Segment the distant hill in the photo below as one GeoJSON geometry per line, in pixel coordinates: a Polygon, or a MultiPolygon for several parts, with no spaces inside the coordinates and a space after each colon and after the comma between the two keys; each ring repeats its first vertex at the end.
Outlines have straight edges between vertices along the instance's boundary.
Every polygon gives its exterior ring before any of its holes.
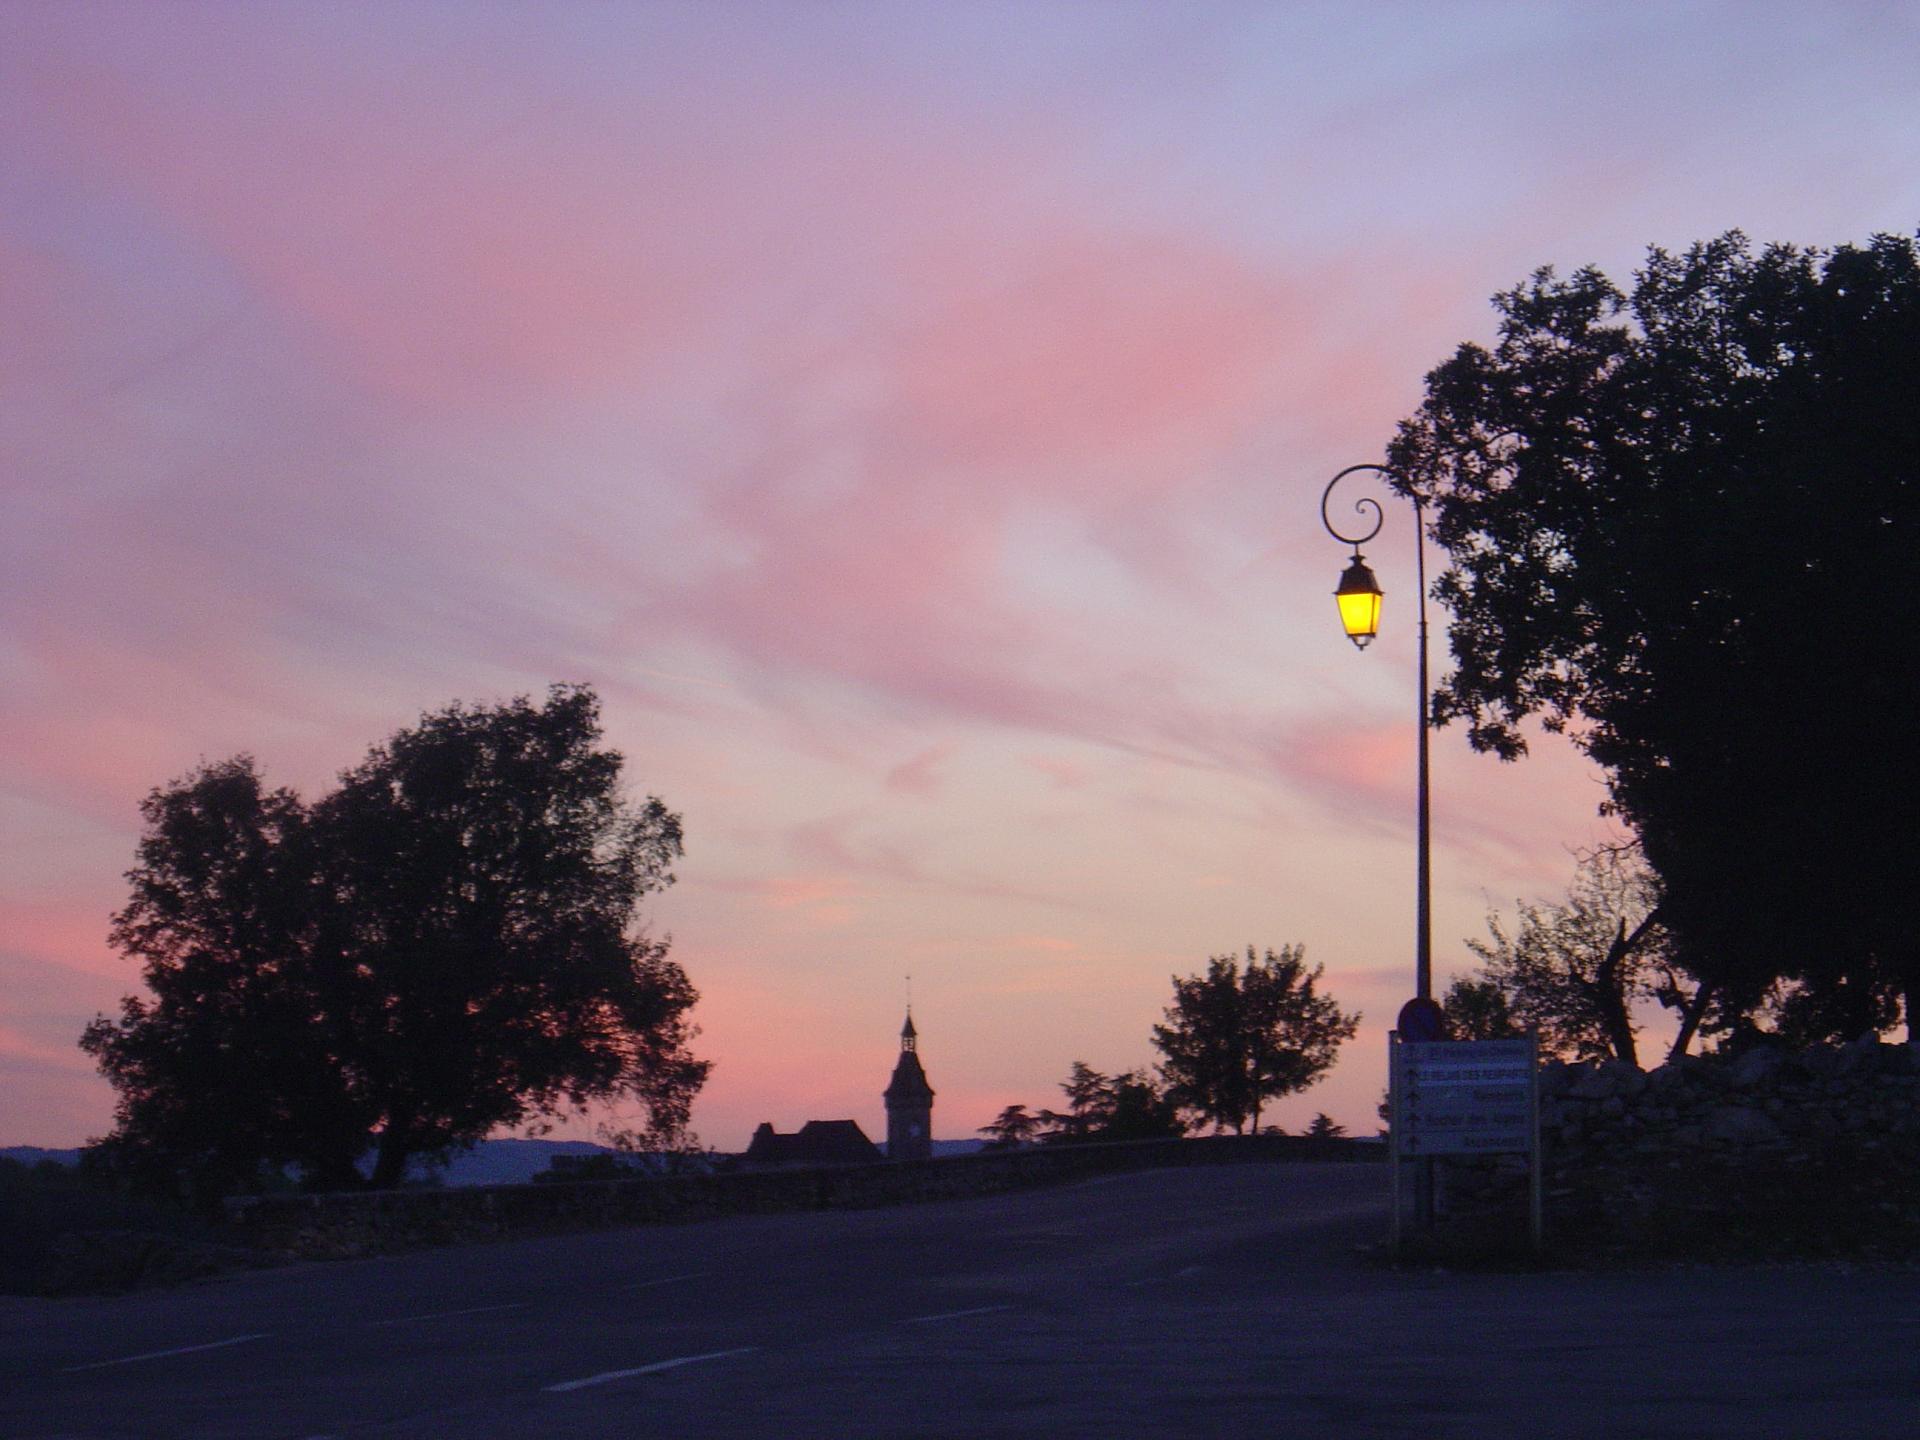
{"type": "Polygon", "coordinates": [[[79,1148],[53,1149],[31,1146],[0,1147],[0,1157],[30,1166],[49,1160],[59,1164],[71,1166],[77,1164],[80,1153],[79,1148]]]}
{"type": "Polygon", "coordinates": [[[610,1147],[587,1141],[503,1138],[483,1141],[472,1150],[457,1156],[437,1172],[422,1166],[410,1167],[410,1179],[425,1179],[437,1173],[442,1184],[452,1187],[524,1183],[548,1168],[554,1155],[574,1156],[612,1153],[610,1147]]]}

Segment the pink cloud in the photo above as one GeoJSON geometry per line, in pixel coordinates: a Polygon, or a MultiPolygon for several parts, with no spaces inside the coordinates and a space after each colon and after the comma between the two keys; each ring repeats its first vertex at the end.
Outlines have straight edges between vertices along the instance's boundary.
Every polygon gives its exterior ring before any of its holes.
{"type": "MultiPolygon", "coordinates": [[[[411,99],[366,80],[353,95],[354,121],[316,146],[293,175],[279,173],[299,107],[268,104],[250,128],[79,61],[44,82],[65,110],[69,160],[112,175],[246,269],[258,295],[332,338],[347,377],[417,404],[485,403],[508,379],[561,388],[601,373],[625,346],[666,354],[739,300],[738,273],[767,273],[767,221],[737,213],[743,196],[791,193],[790,171],[831,176],[805,218],[837,236],[859,215],[881,215],[863,280],[879,292],[919,297],[852,342],[776,327],[754,334],[734,358],[765,442],[762,455],[706,506],[706,522],[743,559],[655,593],[636,610],[648,623],[719,645],[757,671],[826,675],[963,718],[1139,744],[1131,686],[1086,683],[1110,658],[1004,596],[1000,544],[1011,505],[1049,498],[1103,515],[1108,541],[1164,586],[1200,569],[1163,513],[1212,465],[1219,438],[1258,425],[1270,410],[1275,366],[1294,364],[1310,400],[1365,392],[1357,377],[1313,351],[1337,275],[1277,272],[1199,237],[1095,231],[1075,215],[1076,195],[1021,200],[1016,242],[1006,212],[953,204],[953,196],[1010,192],[1037,161],[991,146],[929,156],[871,114],[871,95],[806,105],[807,127],[720,127],[709,164],[691,167],[668,146],[634,156],[633,135],[534,122],[451,151],[423,184],[412,184],[412,160],[377,143],[445,99],[431,92],[411,99]],[[794,377],[826,371],[874,378],[867,399],[823,433],[794,377]],[[792,476],[845,449],[851,483],[823,498],[794,488],[792,476]],[[308,222],[355,206],[380,222],[363,230],[308,222]]],[[[553,637],[530,635],[519,649],[533,666],[553,637]]],[[[421,520],[455,495],[421,492],[421,520]]]]}
{"type": "Polygon", "coordinates": [[[1092,777],[1090,767],[1070,759],[1062,757],[1040,755],[1026,757],[1025,762],[1028,766],[1053,781],[1056,786],[1066,789],[1078,789],[1084,787],[1092,777]]]}
{"type": "Polygon", "coordinates": [[[887,789],[894,792],[921,796],[931,796],[938,793],[942,784],[938,771],[940,766],[953,755],[956,747],[943,743],[928,747],[889,770],[883,782],[887,789]]]}
{"type": "Polygon", "coordinates": [[[1416,726],[1409,724],[1353,726],[1342,723],[1296,726],[1283,744],[1271,753],[1271,763],[1295,780],[1324,796],[1337,796],[1344,803],[1358,802],[1366,810],[1406,809],[1409,779],[1415,772],[1416,726]]]}
{"type": "Polygon", "coordinates": [[[0,1023],[0,1055],[11,1061],[28,1061],[34,1065],[65,1074],[83,1074],[93,1072],[93,1063],[74,1045],[48,1041],[19,1027],[0,1023]]]}
{"type": "Polygon", "coordinates": [[[710,877],[700,880],[701,892],[713,895],[741,894],[752,898],[767,911],[788,917],[811,929],[839,928],[853,924],[861,917],[871,896],[845,876],[834,874],[799,874],[777,873],[746,879],[710,877]]]}
{"type": "MultiPolygon", "coordinates": [[[[1033,619],[996,600],[998,540],[1010,497],[1049,493],[1100,509],[1168,490],[1196,468],[1179,449],[1215,427],[1250,424],[1264,409],[1268,358],[1304,325],[1319,284],[1278,285],[1264,269],[1188,239],[1109,237],[1048,214],[987,285],[968,283],[955,248],[978,247],[986,222],[950,227],[950,196],[993,188],[993,153],[944,160],[957,173],[929,178],[924,155],[886,139],[888,127],[815,107],[820,134],[797,143],[814,166],[835,149],[861,156],[826,204],[884,211],[881,195],[910,199],[883,253],[903,291],[929,295],[874,352],[828,350],[824,359],[892,377],[862,424],[856,484],[840,501],[810,502],[780,488],[804,441],[779,414],[764,466],[712,506],[708,517],[745,546],[752,565],[654,599],[643,612],[725,645],[751,664],[808,668],[994,722],[1113,733],[1098,704],[1052,662],[1033,619]]],[[[630,174],[630,191],[608,190],[607,176],[632,158],[602,137],[535,132],[449,163],[419,195],[403,186],[404,172],[351,176],[372,128],[321,147],[284,187],[260,183],[284,149],[276,124],[198,145],[208,120],[90,71],[66,91],[70,126],[92,138],[82,151],[247,266],[260,294],[304,318],[354,357],[346,372],[412,402],[493,396],[500,378],[473,367],[504,366],[540,385],[565,385],[602,368],[622,344],[671,349],[694,320],[722,314],[733,285],[726,242],[686,241],[688,213],[731,219],[719,196],[751,191],[792,147],[759,153],[730,138],[709,173],[681,170],[663,187],[644,170],[630,174]],[[353,193],[397,186],[374,240],[356,234],[344,248],[309,236],[302,220],[353,193]],[[267,188],[276,206],[263,213],[254,201],[267,188]]],[[[742,354],[742,363],[774,385],[823,357],[776,332],[742,354]]],[[[392,94],[368,93],[366,127],[405,120],[392,94]]],[[[1164,565],[1173,544],[1139,545],[1135,562],[1164,565]]]]}
{"type": "Polygon", "coordinates": [[[1059,465],[1048,482],[1088,501],[1111,504],[1126,494],[1184,486],[1188,477],[1154,463],[1198,430],[1244,422],[1271,403],[1264,386],[1275,354],[1311,311],[1313,291],[1193,239],[1117,237],[1078,230],[1063,214],[1026,239],[1018,271],[998,285],[956,288],[951,276],[967,274],[963,257],[941,245],[918,257],[921,281],[942,297],[901,338],[897,360],[901,382],[890,427],[903,447],[938,455],[948,464],[978,469],[986,483],[1029,488],[1035,461],[1059,465]]]}
{"type": "Polygon", "coordinates": [[[631,158],[576,115],[496,95],[490,108],[457,87],[475,57],[456,50],[425,84],[391,85],[378,70],[342,69],[268,45],[254,50],[256,89],[227,96],[247,118],[73,50],[44,53],[25,79],[53,126],[45,132],[49,156],[68,174],[89,175],[141,200],[176,231],[235,268],[251,297],[297,319],[335,354],[349,378],[409,407],[473,409],[534,378],[545,384],[581,383],[611,358],[669,340],[693,295],[713,289],[719,256],[693,220],[698,201],[660,169],[631,173],[631,158]],[[325,126],[314,125],[313,83],[326,86],[325,126]]]}
{"type": "Polygon", "coordinates": [[[771,877],[761,886],[754,887],[764,891],[766,903],[776,909],[802,908],[814,911],[830,906],[836,914],[845,912],[847,908],[843,903],[851,893],[851,884],[840,877],[803,877],[782,875],[771,877]]]}
{"type": "Polygon", "coordinates": [[[793,826],[786,835],[789,852],[809,869],[844,883],[856,882],[877,892],[901,887],[935,889],[951,894],[996,901],[1013,901],[1071,907],[1075,902],[1047,889],[1004,881],[975,869],[930,860],[915,847],[892,837],[881,838],[872,833],[877,827],[873,811],[840,812],[793,826]]]}
{"type": "Polygon", "coordinates": [[[1012,947],[1018,949],[1028,949],[1059,953],[1071,953],[1079,951],[1082,947],[1079,942],[1069,938],[1043,934],[1041,935],[1023,935],[1011,937],[1007,943],[1012,947]]]}
{"type": "Polygon", "coordinates": [[[9,949],[33,957],[36,963],[66,969],[95,978],[133,983],[136,967],[113,950],[108,942],[109,916],[105,910],[94,916],[85,915],[71,900],[63,897],[54,900],[32,901],[10,899],[0,906],[0,935],[9,949]]]}
{"type": "MultiPolygon", "coordinates": [[[[1325,298],[1339,290],[1338,273],[1277,273],[1215,246],[1099,236],[1061,214],[1044,215],[997,259],[992,282],[967,283],[963,266],[929,264],[926,303],[903,314],[871,349],[771,342],[788,353],[745,410],[763,441],[705,506],[725,561],[655,593],[635,611],[636,623],[699,637],[762,676],[823,677],[915,711],[1217,762],[1188,739],[1222,723],[1219,715],[1193,714],[1210,681],[1184,652],[1147,651],[1112,609],[1080,616],[1025,599],[1006,582],[1006,535],[1020,514],[1049,505],[1084,518],[1091,542],[1135,588],[1139,607],[1176,596],[1202,625],[1218,601],[1212,556],[1193,542],[1194,523],[1224,491],[1225,448],[1269,421],[1275,372],[1294,365],[1306,383],[1293,408],[1314,408],[1319,385],[1343,405],[1367,385],[1314,350],[1333,326],[1325,298]],[[824,427],[811,402],[784,385],[791,372],[857,377],[839,425],[824,427]]],[[[915,250],[898,259],[904,273],[926,258],[915,250]]]]}

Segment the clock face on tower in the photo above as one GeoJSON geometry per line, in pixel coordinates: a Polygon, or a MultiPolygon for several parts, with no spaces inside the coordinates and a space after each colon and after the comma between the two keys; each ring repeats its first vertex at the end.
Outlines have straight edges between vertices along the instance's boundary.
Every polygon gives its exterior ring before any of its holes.
{"type": "Polygon", "coordinates": [[[910,1137],[918,1138],[923,1134],[922,1126],[916,1122],[908,1125],[908,1133],[910,1137]]]}

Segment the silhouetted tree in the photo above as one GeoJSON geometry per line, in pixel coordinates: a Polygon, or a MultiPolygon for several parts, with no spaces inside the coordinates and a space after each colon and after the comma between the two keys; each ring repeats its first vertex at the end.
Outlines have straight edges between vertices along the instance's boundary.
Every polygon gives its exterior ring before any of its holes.
{"type": "MultiPolygon", "coordinates": [[[[1473,987],[1490,987],[1514,1030],[1537,1029],[1545,1052],[1573,1058],[1613,1058],[1637,1065],[1637,1029],[1630,1011],[1635,998],[1657,992],[1649,977],[1667,956],[1667,938],[1659,923],[1659,886],[1631,849],[1600,849],[1582,858],[1564,904],[1519,903],[1519,927],[1510,934],[1498,912],[1488,916],[1489,939],[1465,942],[1484,963],[1479,976],[1457,982],[1446,1003],[1459,1009],[1455,994],[1463,985],[1478,999],[1487,998],[1473,987]]],[[[1681,983],[1667,968],[1659,973],[1677,990],[1681,983]]],[[[1459,1039],[1496,1037],[1455,1032],[1459,1039]]]]}
{"type": "Polygon", "coordinates": [[[1785,985],[1769,998],[1768,1014],[1775,1036],[1798,1049],[1838,1041],[1848,1041],[1892,1027],[1900,1017],[1897,990],[1882,976],[1872,973],[1842,973],[1813,984],[1798,982],[1785,985]]]}
{"type": "Polygon", "coordinates": [[[1265,1101],[1308,1088],[1332,1066],[1341,1043],[1353,1036],[1360,1016],[1341,1013],[1335,1001],[1316,992],[1324,967],[1306,968],[1303,947],[1295,945],[1259,957],[1249,945],[1243,970],[1234,956],[1213,956],[1204,975],[1173,978],[1174,1002],[1165,1012],[1166,1024],[1153,1026],[1153,1042],[1164,1057],[1161,1068],[1174,1102],[1220,1128],[1230,1125],[1243,1134],[1250,1119],[1256,1132],[1265,1101]]]}
{"type": "Polygon", "coordinates": [[[1304,1133],[1306,1139],[1323,1144],[1346,1138],[1347,1134],[1345,1127],[1333,1121],[1329,1115],[1318,1112],[1304,1133]]]}
{"type": "Polygon", "coordinates": [[[1094,1070],[1081,1060],[1072,1062],[1068,1078],[1060,1087],[1068,1102],[1066,1111],[1042,1110],[1039,1117],[1047,1139],[1053,1141],[1086,1139],[1110,1120],[1114,1102],[1114,1078],[1094,1070]]]}
{"type": "Polygon", "coordinates": [[[623,1096],[641,1102],[659,1133],[680,1131],[708,1066],[690,1055],[692,988],[681,968],[638,925],[639,899],[672,881],[669,865],[681,852],[680,820],[654,798],[635,805],[619,794],[620,754],[599,747],[598,701],[588,688],[556,686],[541,707],[523,698],[495,707],[452,706],[389,738],[311,807],[286,790],[266,791],[248,758],[208,766],[150,795],[131,899],[114,923],[114,944],[141,962],[152,998],[128,997],[117,1019],[98,1017],[81,1040],[119,1092],[114,1147],[205,1195],[256,1184],[264,1171],[296,1163],[321,1185],[356,1184],[359,1156],[374,1149],[373,1185],[397,1184],[410,1158],[467,1147],[497,1127],[550,1118],[590,1100],[623,1096]]]}
{"type": "Polygon", "coordinates": [[[1507,996],[1498,983],[1488,979],[1462,976],[1452,980],[1441,1001],[1450,1039],[1469,1041],[1516,1038],[1524,1033],[1522,1027],[1514,1020],[1507,996]]]}
{"type": "Polygon", "coordinates": [[[1043,1117],[1029,1113],[1023,1103],[1005,1106],[996,1118],[977,1132],[989,1139],[988,1148],[1015,1148],[1032,1142],[1043,1126],[1043,1117]]]}
{"type": "Polygon", "coordinates": [[[1175,1138],[1187,1132],[1174,1102],[1143,1069],[1108,1076],[1076,1060],[1061,1088],[1068,1101],[1067,1112],[1042,1111],[1039,1120],[1045,1128],[1042,1138],[1051,1143],[1091,1140],[1127,1140],[1175,1138]]]}
{"type": "Polygon", "coordinates": [[[1100,1138],[1114,1140],[1177,1139],[1186,1134],[1187,1128],[1172,1097],[1142,1069],[1115,1076],[1111,1112],[1099,1133],[1100,1138]]]}
{"type": "Polygon", "coordinates": [[[1593,268],[1562,279],[1547,269],[1494,300],[1502,321],[1494,348],[1466,345],[1428,377],[1426,399],[1389,451],[1404,486],[1425,498],[1452,563],[1435,588],[1450,611],[1454,669],[1435,694],[1435,717],[1468,721],[1473,745],[1512,759],[1525,751],[1524,721],[1565,732],[1607,772],[1611,806],[1635,828],[1664,887],[1662,917],[1679,959],[1723,1017],[1748,1013],[1782,976],[1817,991],[1848,986],[1904,993],[1910,1036],[1920,1015],[1920,939],[1910,878],[1920,870],[1920,773],[1905,761],[1920,685],[1920,404],[1920,250],[1911,238],[1885,236],[1828,252],[1773,246],[1757,253],[1736,232],[1676,255],[1654,249],[1628,296],[1593,268]]]}

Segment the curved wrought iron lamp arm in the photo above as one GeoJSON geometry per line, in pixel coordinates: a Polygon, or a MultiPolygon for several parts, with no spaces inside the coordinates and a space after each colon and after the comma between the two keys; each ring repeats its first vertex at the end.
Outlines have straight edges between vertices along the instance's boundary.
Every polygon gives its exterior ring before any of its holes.
{"type": "Polygon", "coordinates": [[[1354,503],[1355,512],[1364,516],[1370,508],[1373,515],[1373,525],[1364,535],[1350,536],[1345,534],[1332,523],[1328,510],[1328,503],[1334,489],[1346,476],[1359,472],[1373,472],[1390,479],[1393,472],[1383,465],[1367,463],[1350,466],[1340,471],[1331,479],[1323,493],[1321,508],[1323,527],[1338,541],[1354,546],[1357,552],[1359,546],[1373,539],[1380,531],[1384,522],[1384,511],[1378,500],[1371,496],[1363,496],[1354,503]]]}

